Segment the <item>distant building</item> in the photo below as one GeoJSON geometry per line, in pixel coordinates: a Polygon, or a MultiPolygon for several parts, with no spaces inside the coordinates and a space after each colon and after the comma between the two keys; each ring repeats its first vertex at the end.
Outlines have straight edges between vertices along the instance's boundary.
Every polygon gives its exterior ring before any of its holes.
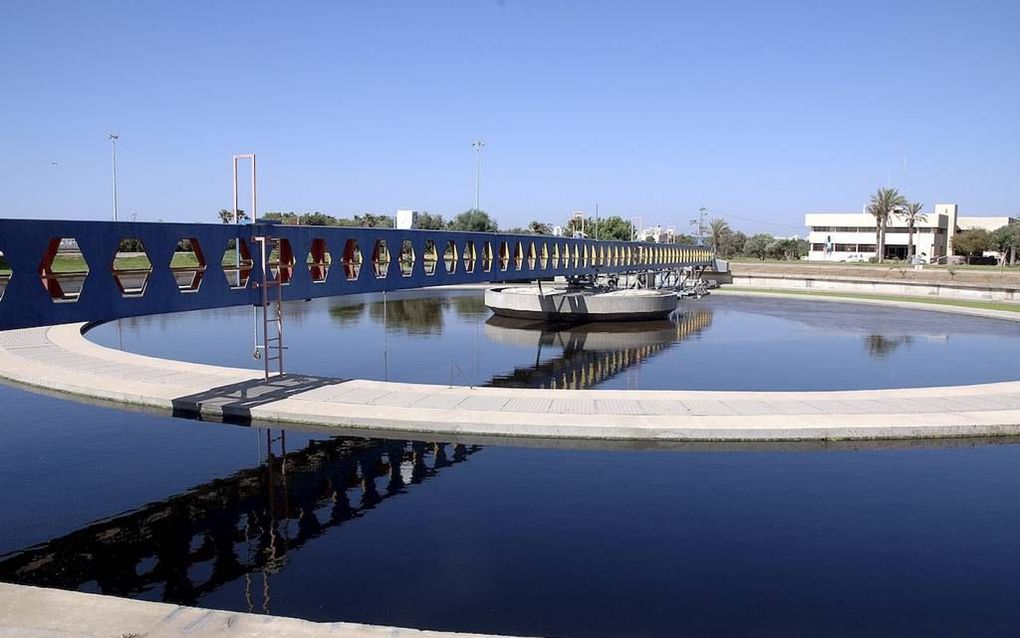
{"type": "Polygon", "coordinates": [[[419,211],[403,209],[396,211],[396,229],[411,229],[417,226],[419,211]]]}
{"type": "MultiPolygon", "coordinates": [[[[818,261],[842,261],[853,255],[862,255],[865,259],[877,256],[876,237],[876,219],[871,214],[863,213],[806,213],[805,224],[809,230],[807,239],[810,244],[808,259],[818,261]]],[[[1020,220],[1009,216],[959,216],[957,204],[936,204],[934,210],[927,213],[927,220],[915,224],[913,236],[916,254],[932,260],[952,254],[952,240],[954,235],[961,231],[982,228],[990,231],[1000,227],[1020,220]]],[[[891,215],[885,234],[885,258],[906,259],[909,233],[906,223],[896,215],[891,215]]]]}
{"type": "Polygon", "coordinates": [[[669,243],[673,238],[674,229],[672,228],[663,229],[660,224],[655,226],[643,229],[639,234],[638,239],[646,242],[650,237],[652,241],[659,243],[669,243]]]}

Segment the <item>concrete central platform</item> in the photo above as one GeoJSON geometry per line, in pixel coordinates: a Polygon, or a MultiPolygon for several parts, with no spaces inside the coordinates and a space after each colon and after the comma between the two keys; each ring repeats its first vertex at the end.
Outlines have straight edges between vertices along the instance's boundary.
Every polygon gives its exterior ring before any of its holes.
{"type": "MultiPolygon", "coordinates": [[[[758,392],[571,390],[454,387],[291,375],[265,382],[260,371],[180,362],[127,353],[97,345],[82,336],[83,324],[0,332],[0,377],[15,383],[57,393],[178,414],[283,425],[325,426],[406,435],[429,434],[632,441],[735,441],[926,438],[1020,434],[1020,381],[964,386],[858,391],[758,392]]],[[[946,309],[928,305],[922,308],[1020,321],[1020,313],[958,308],[946,309]]],[[[895,304],[918,308],[925,304],[895,304]]]]}
{"type": "Polygon", "coordinates": [[[506,286],[486,289],[483,302],[497,317],[568,322],[577,324],[598,322],[648,321],[665,319],[676,309],[678,301],[675,293],[670,291],[639,289],[617,289],[579,288],[551,285],[537,286],[506,286]]]}

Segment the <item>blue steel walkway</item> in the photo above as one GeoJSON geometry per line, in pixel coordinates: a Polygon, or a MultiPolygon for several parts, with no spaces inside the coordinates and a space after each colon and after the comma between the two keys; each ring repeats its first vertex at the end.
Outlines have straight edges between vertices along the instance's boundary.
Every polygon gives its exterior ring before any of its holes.
{"type": "Polygon", "coordinates": [[[305,299],[441,285],[528,280],[546,277],[648,272],[711,265],[713,254],[703,247],[669,244],[592,240],[534,235],[261,224],[241,225],[29,220],[0,219],[0,249],[12,272],[0,299],[0,330],[242,305],[262,305],[262,281],[280,281],[283,299],[305,299]],[[86,265],[80,272],[68,272],[60,266],[79,251],[86,265]],[[275,249],[263,256],[257,237],[273,238],[275,249]],[[135,262],[118,256],[118,249],[131,252],[135,262]]]}

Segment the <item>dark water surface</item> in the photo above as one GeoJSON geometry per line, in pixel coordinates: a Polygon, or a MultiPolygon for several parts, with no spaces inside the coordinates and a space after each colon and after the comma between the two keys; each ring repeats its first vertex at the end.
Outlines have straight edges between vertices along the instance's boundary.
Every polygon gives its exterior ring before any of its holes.
{"type": "MultiPolygon", "coordinates": [[[[532,322],[492,319],[479,291],[390,293],[385,304],[375,295],[289,303],[286,312],[286,370],[327,376],[441,384],[619,389],[815,390],[937,386],[1020,379],[1020,323],[927,311],[876,307],[862,304],[721,296],[685,301],[673,321],[558,328],[532,322]]],[[[212,364],[254,367],[251,308],[236,308],[129,319],[97,327],[88,337],[102,344],[135,352],[212,364]]]]}
{"type": "MultiPolygon", "coordinates": [[[[469,441],[391,441],[207,423],[65,401],[0,385],[4,437],[0,452],[0,580],[256,613],[473,632],[550,636],[857,635],[911,636],[1016,635],[1020,632],[1020,498],[1020,446],[1014,440],[807,446],[767,445],[644,450],[498,446],[469,441]]],[[[298,303],[288,318],[292,369],[327,374],[447,383],[451,359],[472,381],[535,386],[577,371],[580,387],[868,387],[1017,378],[1016,329],[1011,323],[847,305],[717,298],[690,305],[677,322],[631,330],[536,330],[489,322],[476,293],[387,300],[385,332],[379,303],[298,303]]],[[[247,363],[250,309],[153,318],[100,327],[91,337],[136,351],[234,365],[247,363]]]]}
{"type": "Polygon", "coordinates": [[[188,421],[65,402],[0,386],[0,399],[7,415],[0,452],[0,580],[258,613],[451,630],[563,636],[793,635],[1015,635],[1020,629],[1020,502],[1020,445],[958,442],[952,447],[853,450],[669,451],[535,449],[467,444],[350,439],[188,421]]]}

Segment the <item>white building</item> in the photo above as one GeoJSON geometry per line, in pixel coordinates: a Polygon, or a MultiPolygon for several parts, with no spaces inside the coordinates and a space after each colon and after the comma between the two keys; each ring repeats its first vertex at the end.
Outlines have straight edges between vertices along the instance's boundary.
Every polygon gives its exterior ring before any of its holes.
{"type": "Polygon", "coordinates": [[[395,227],[398,229],[411,229],[416,227],[419,214],[417,210],[403,209],[397,209],[396,214],[395,227]]]}
{"type": "Polygon", "coordinates": [[[657,243],[673,243],[676,239],[676,232],[675,227],[671,226],[664,229],[659,225],[643,229],[637,235],[638,239],[644,241],[649,239],[657,243]]]}
{"type": "MultiPolygon", "coordinates": [[[[805,224],[809,228],[808,241],[810,245],[809,260],[828,261],[842,261],[853,255],[862,255],[867,258],[876,256],[876,218],[869,213],[806,213],[805,224]]],[[[936,204],[934,210],[927,213],[925,221],[915,223],[913,238],[916,255],[932,260],[952,254],[952,238],[957,232],[979,228],[990,231],[1019,220],[1008,216],[959,216],[957,204],[936,204]]],[[[891,215],[885,234],[885,258],[906,259],[909,234],[907,224],[896,215],[891,215]]]]}

